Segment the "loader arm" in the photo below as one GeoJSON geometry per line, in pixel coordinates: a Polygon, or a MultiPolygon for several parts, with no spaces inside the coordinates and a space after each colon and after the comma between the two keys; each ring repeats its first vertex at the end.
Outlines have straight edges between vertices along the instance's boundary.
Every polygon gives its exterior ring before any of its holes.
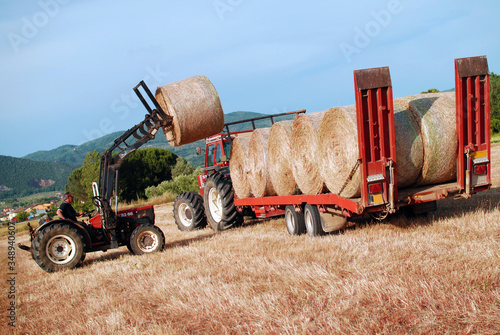
{"type": "Polygon", "coordinates": [[[142,81],[133,89],[147,110],[149,114],[146,114],[144,120],[127,131],[114,141],[113,145],[102,154],[100,161],[99,184],[94,190],[94,203],[101,214],[103,228],[108,232],[111,245],[112,248],[117,247],[116,232],[116,214],[112,209],[110,202],[113,192],[113,183],[115,186],[115,194],[118,195],[118,171],[126,157],[144,144],[153,139],[160,128],[168,128],[172,126],[172,117],[165,113],[145,83],[142,81]],[[139,89],[141,86],[155,107],[151,108],[139,89]],[[118,150],[118,154],[112,155],[116,150],[118,150]]]}

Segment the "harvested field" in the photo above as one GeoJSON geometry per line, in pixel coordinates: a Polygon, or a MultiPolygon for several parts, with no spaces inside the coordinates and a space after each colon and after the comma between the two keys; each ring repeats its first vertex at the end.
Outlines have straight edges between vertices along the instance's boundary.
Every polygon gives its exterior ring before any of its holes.
{"type": "MultiPolygon", "coordinates": [[[[131,256],[125,247],[106,253],[89,254],[82,268],[53,274],[44,273],[32,260],[29,253],[16,250],[16,332],[20,334],[249,334],[314,334],[500,334],[500,144],[493,144],[492,149],[493,190],[475,195],[469,200],[448,199],[438,202],[438,211],[426,217],[408,218],[398,215],[381,224],[362,219],[356,225],[340,233],[314,238],[287,235],[284,220],[247,221],[243,227],[216,234],[209,229],[191,232],[179,232],[173,222],[171,204],[156,206],[157,222],[165,234],[167,242],[164,252],[146,256],[131,256]]],[[[1,287],[4,293],[1,303],[2,310],[6,312],[8,288],[5,276],[1,287]]],[[[7,273],[5,251],[0,263],[4,277],[7,273]]],[[[27,242],[27,234],[18,234],[16,242],[27,242]]],[[[3,312],[0,320],[5,326],[7,313],[3,312]]],[[[0,243],[2,250],[6,250],[6,237],[0,243]]]]}

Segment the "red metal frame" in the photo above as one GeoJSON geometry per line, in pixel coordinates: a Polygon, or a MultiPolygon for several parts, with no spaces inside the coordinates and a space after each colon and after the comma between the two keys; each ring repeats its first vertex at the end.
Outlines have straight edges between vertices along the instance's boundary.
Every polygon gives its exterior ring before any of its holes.
{"type": "Polygon", "coordinates": [[[300,194],[302,195],[280,196],[273,196],[257,198],[245,198],[241,199],[235,198],[234,202],[236,206],[248,206],[259,207],[271,205],[277,206],[296,205],[300,205],[306,203],[314,205],[335,205],[350,212],[357,214],[362,214],[364,209],[355,199],[347,199],[332,193],[325,194],[311,195],[300,194]]]}
{"type": "Polygon", "coordinates": [[[480,56],[478,57],[460,58],[455,60],[455,78],[457,125],[458,147],[457,170],[457,183],[462,190],[468,195],[485,188],[488,189],[491,183],[490,144],[490,80],[487,60],[486,56],[480,56]],[[478,178],[474,174],[474,166],[479,160],[474,158],[482,158],[481,162],[487,165],[487,175],[478,183],[478,178]]]}
{"type": "Polygon", "coordinates": [[[394,210],[394,201],[397,197],[396,162],[396,153],[394,119],[392,85],[388,66],[354,71],[354,78],[358,135],[358,142],[361,164],[361,200],[364,207],[381,204],[370,201],[368,189],[368,179],[377,176],[382,176],[383,192],[383,203],[389,203],[394,210]]]}

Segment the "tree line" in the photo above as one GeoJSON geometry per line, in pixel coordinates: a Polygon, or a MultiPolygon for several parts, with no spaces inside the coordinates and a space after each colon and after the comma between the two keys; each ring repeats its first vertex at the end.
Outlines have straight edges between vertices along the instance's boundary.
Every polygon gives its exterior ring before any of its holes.
{"type": "MultiPolygon", "coordinates": [[[[119,201],[124,202],[130,202],[134,200],[143,199],[147,197],[146,190],[164,182],[174,183],[176,179],[180,178],[183,182],[177,184],[185,183],[191,186],[196,180],[195,167],[183,158],[165,149],[150,147],[152,148],[140,149],[135,151],[125,158],[119,170],[118,188],[119,192],[119,201]],[[186,178],[189,182],[185,182],[186,178]]],[[[81,167],[73,171],[67,180],[66,191],[72,193],[77,201],[72,205],[78,210],[88,211],[93,208],[92,199],[93,195],[92,186],[92,182],[99,182],[100,154],[95,150],[88,153],[81,167]]],[[[182,193],[185,187],[181,185],[180,189],[182,193]]]]}
{"type": "Polygon", "coordinates": [[[495,74],[490,72],[491,101],[491,129],[492,133],[500,133],[500,75],[495,74]]]}

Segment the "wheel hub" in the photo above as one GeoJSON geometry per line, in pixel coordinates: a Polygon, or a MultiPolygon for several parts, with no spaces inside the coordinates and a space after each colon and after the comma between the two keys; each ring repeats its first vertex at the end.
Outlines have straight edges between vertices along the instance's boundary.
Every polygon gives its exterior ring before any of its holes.
{"type": "Polygon", "coordinates": [[[46,248],[46,253],[51,261],[57,264],[65,264],[69,262],[74,258],[76,251],[76,244],[74,240],[69,237],[65,235],[58,235],[51,238],[48,242],[46,248]]]}
{"type": "Polygon", "coordinates": [[[221,221],[222,217],[222,202],[221,197],[219,193],[216,188],[211,188],[209,192],[209,206],[210,212],[214,221],[219,222],[221,221]]]}
{"type": "Polygon", "coordinates": [[[287,211],[286,214],[286,218],[285,216],[286,223],[289,227],[292,232],[295,228],[295,221],[291,212],[287,211]]]}
{"type": "Polygon", "coordinates": [[[149,252],[155,249],[159,243],[158,239],[156,235],[150,232],[144,232],[139,236],[138,241],[138,245],[140,249],[144,252],[149,252]]]}
{"type": "Polygon", "coordinates": [[[189,227],[192,223],[193,216],[192,212],[190,208],[187,204],[183,203],[179,206],[178,212],[180,221],[184,226],[189,227]]]}

